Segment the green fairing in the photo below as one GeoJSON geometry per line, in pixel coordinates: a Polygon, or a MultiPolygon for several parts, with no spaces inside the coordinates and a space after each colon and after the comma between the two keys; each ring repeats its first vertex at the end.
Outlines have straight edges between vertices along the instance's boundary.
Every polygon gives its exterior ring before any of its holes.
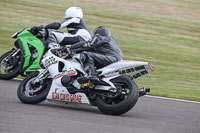
{"type": "Polygon", "coordinates": [[[30,72],[34,71],[38,69],[41,69],[40,65],[40,61],[43,55],[43,53],[45,49],[44,45],[43,44],[39,39],[34,36],[26,29],[18,35],[17,39],[20,39],[22,43],[23,48],[25,52],[24,58],[25,60],[24,59],[24,64],[23,68],[27,67],[28,66],[30,61],[31,55],[30,48],[29,50],[28,44],[31,45],[36,48],[37,52],[38,52],[38,56],[37,58],[32,64],[26,71],[26,72],[30,72]]]}

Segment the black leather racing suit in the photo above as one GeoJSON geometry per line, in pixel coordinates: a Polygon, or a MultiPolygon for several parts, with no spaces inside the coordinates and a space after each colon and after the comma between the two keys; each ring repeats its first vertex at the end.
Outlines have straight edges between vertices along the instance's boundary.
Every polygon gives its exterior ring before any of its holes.
{"type": "Polygon", "coordinates": [[[97,41],[99,42],[92,44],[94,45],[87,45],[90,43],[86,42],[80,42],[71,46],[71,49],[76,49],[81,47],[83,48],[88,47],[86,48],[90,47],[94,52],[85,51],[81,52],[81,59],[83,63],[86,70],[86,71],[90,71],[90,74],[88,75],[95,76],[96,76],[95,68],[94,66],[98,67],[96,68],[101,68],[106,66],[110,64],[119,61],[120,59],[121,61],[123,56],[122,51],[119,45],[115,39],[111,36],[103,37],[101,35],[101,41],[97,41]]]}

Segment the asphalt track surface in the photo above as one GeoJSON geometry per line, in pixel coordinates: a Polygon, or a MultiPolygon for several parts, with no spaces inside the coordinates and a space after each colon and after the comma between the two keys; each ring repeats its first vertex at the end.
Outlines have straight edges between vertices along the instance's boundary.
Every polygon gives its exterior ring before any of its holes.
{"type": "Polygon", "coordinates": [[[127,113],[123,115],[119,116],[111,116],[103,114],[95,107],[75,105],[66,105],[53,103],[46,101],[40,104],[34,105],[23,104],[18,100],[16,92],[20,81],[4,81],[0,80],[0,133],[75,133],[108,133],[112,132],[117,133],[161,133],[200,133],[200,104],[196,103],[191,103],[176,101],[160,99],[148,97],[144,97],[140,98],[136,106],[127,113]]]}

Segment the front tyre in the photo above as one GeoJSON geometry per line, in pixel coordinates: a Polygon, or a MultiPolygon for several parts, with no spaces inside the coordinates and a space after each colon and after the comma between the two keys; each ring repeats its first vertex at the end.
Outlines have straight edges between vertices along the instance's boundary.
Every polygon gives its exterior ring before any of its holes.
{"type": "Polygon", "coordinates": [[[125,113],[129,111],[136,103],[138,99],[139,94],[137,85],[136,85],[134,81],[132,81],[129,77],[125,76],[121,76],[116,78],[110,81],[117,84],[116,86],[120,91],[121,89],[121,94],[114,98],[110,98],[105,96],[105,95],[98,96],[96,100],[97,105],[100,111],[103,113],[111,115],[120,115],[125,113]]]}
{"type": "Polygon", "coordinates": [[[14,50],[10,50],[12,51],[9,51],[4,54],[0,57],[0,79],[7,80],[13,79],[14,78],[18,76],[20,72],[22,66],[22,62],[21,58],[22,59],[20,55],[22,54],[19,53],[13,57],[13,56],[10,55],[12,54],[14,50]]]}
{"type": "Polygon", "coordinates": [[[39,72],[34,72],[28,75],[27,76],[21,83],[18,88],[17,93],[18,97],[23,103],[32,104],[36,104],[44,101],[45,100],[46,100],[47,95],[50,89],[52,81],[53,80],[48,78],[41,81],[40,82],[39,84],[34,86],[31,84],[34,79],[38,76],[39,72]]]}

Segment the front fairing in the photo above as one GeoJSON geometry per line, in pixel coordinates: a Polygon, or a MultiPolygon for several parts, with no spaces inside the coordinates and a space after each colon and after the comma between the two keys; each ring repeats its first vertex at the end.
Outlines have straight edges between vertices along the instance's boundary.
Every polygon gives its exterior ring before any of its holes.
{"type": "Polygon", "coordinates": [[[26,70],[26,72],[29,72],[34,71],[38,69],[41,69],[40,65],[40,61],[43,55],[44,49],[45,51],[45,46],[43,44],[40,39],[39,39],[33,35],[26,29],[25,30],[21,32],[21,33],[17,35],[17,39],[21,40],[22,45],[24,52],[25,56],[24,54],[24,60],[25,58],[23,68],[29,67],[26,70]],[[32,57],[33,53],[31,52],[34,50],[36,50],[38,54],[36,58],[34,60],[32,57]]]}
{"type": "Polygon", "coordinates": [[[61,77],[65,75],[71,76],[76,75],[77,75],[77,72],[74,66],[73,67],[72,59],[66,60],[56,56],[52,53],[53,50],[57,50],[55,49],[50,49],[52,50],[48,50],[48,51],[44,56],[41,62],[42,62],[43,66],[50,72],[52,77],[54,78],[52,79],[56,79],[61,77]],[[59,69],[60,65],[61,62],[63,65],[62,70],[59,69]]]}
{"type": "Polygon", "coordinates": [[[22,39],[20,38],[26,39],[37,38],[29,32],[28,29],[24,29],[24,30],[20,32],[17,36],[17,39],[22,39]]]}

